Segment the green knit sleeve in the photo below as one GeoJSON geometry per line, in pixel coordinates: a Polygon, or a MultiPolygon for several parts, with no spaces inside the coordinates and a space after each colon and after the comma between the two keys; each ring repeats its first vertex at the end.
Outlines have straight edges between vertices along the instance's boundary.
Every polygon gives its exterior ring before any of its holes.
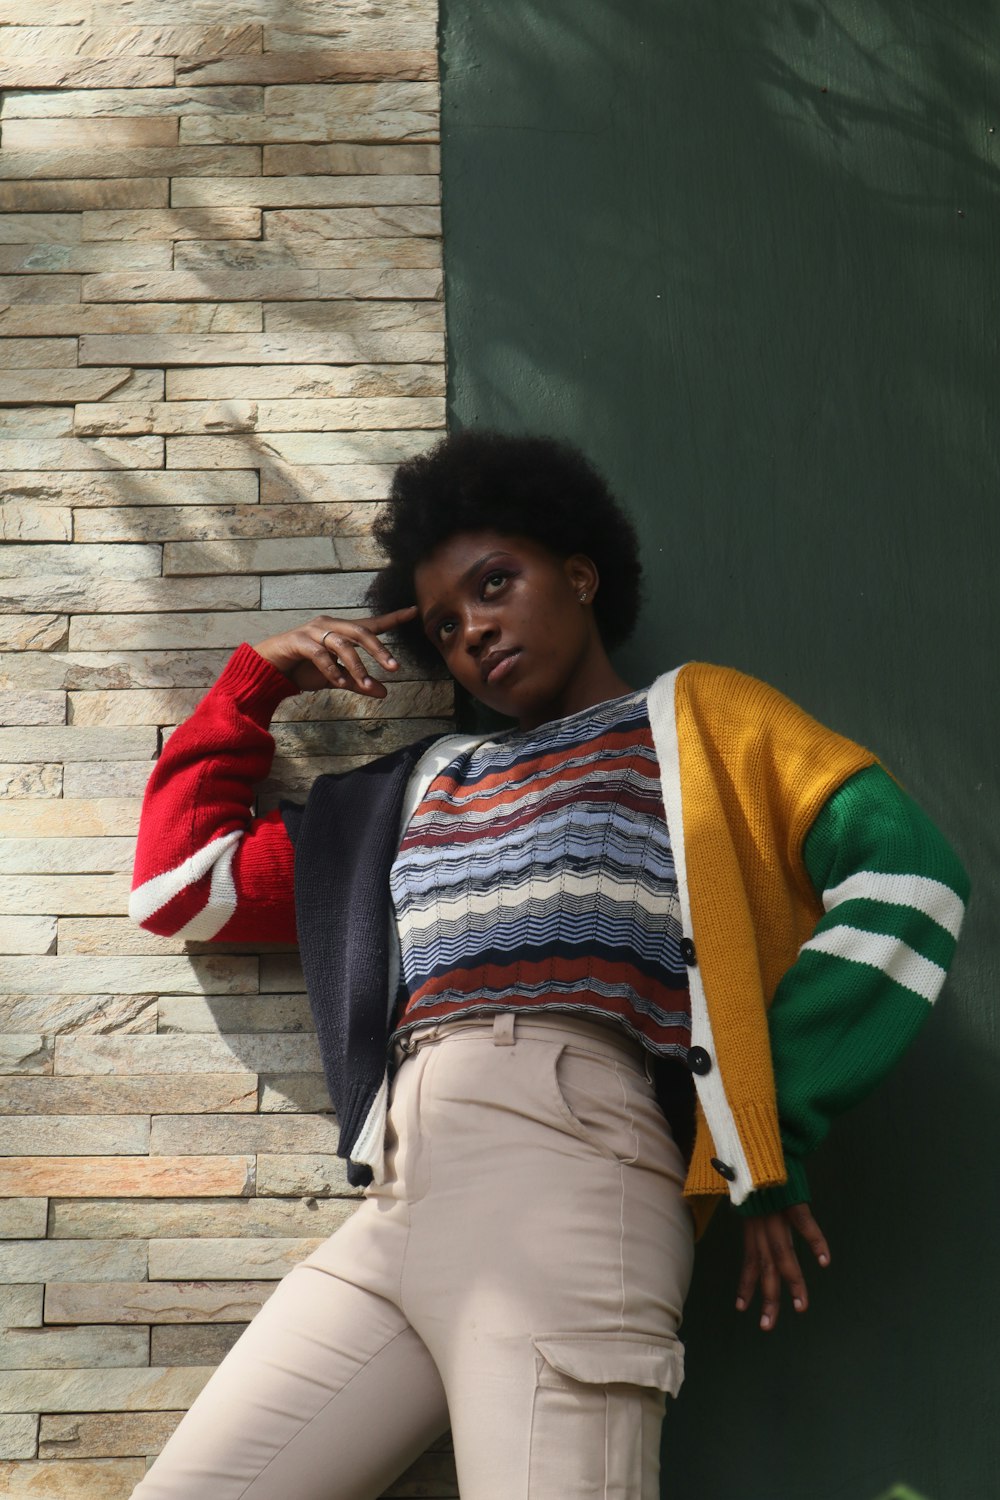
{"type": "Polygon", "coordinates": [[[779,1117],[789,1182],[749,1195],[738,1211],[751,1214],[774,1211],[810,1198],[802,1160],[823,1141],[835,1116],[866,1096],[891,1069],[923,1024],[942,986],[951,961],[969,893],[968,877],[953,850],[930,820],[881,767],[871,766],[853,775],[825,804],[808,834],[803,851],[806,868],[825,912],[779,985],[768,1017],[779,1117]]]}

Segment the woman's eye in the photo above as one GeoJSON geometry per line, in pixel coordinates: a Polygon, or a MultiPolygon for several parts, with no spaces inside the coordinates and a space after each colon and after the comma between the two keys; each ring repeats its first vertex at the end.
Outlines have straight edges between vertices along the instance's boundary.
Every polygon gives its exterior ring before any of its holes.
{"type": "Polygon", "coordinates": [[[507,578],[507,573],[496,571],[485,576],[483,580],[482,589],[484,594],[499,588],[504,584],[507,578]]]}
{"type": "Polygon", "coordinates": [[[440,641],[446,640],[454,630],[454,621],[447,620],[439,623],[436,629],[436,635],[440,641]]]}

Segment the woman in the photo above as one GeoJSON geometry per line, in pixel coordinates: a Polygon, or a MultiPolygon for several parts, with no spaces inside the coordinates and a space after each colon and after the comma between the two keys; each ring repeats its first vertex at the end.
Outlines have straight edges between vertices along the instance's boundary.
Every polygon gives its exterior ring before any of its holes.
{"type": "Polygon", "coordinates": [[[760,1327],[774,1327],[783,1284],[799,1312],[809,1301],[791,1230],[825,1266],[830,1252],[811,1210],[803,1163],[837,1112],[869,1090],[916,1033],[945,976],[967,896],[966,877],[946,842],[866,750],[825,729],[767,686],[726,668],[687,665],[633,692],[606,654],[636,623],[639,573],[635,537],[600,478],[576,451],[549,440],[464,432],[400,466],[378,535],[389,561],[372,588],[372,619],[320,619],[237,652],[194,716],[172,736],[150,782],[138,846],[132,913],[151,931],[197,939],[298,939],[350,1180],[367,1188],[357,1214],[285,1280],[212,1379],[136,1493],[143,1500],[211,1494],[217,1500],[359,1500],[377,1495],[450,1421],[463,1500],[658,1495],[659,1421],[683,1374],[678,1331],[695,1235],[724,1194],[743,1216],[744,1256],[736,1307],[761,1294],[760,1327]],[[505,733],[426,740],[341,777],[319,777],[306,803],[253,819],[250,798],[271,765],[270,713],[285,696],[322,687],[383,699],[366,659],[391,677],[398,666],[381,636],[391,631],[448,668],[458,685],[518,726],[505,733]]]}

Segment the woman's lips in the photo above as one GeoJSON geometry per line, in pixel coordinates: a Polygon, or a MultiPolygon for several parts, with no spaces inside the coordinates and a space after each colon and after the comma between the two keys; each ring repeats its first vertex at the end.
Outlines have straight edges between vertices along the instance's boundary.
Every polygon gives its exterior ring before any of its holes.
{"type": "Polygon", "coordinates": [[[520,648],[514,648],[495,659],[493,665],[489,665],[484,680],[488,684],[492,685],[502,680],[514,666],[520,655],[520,648]]]}

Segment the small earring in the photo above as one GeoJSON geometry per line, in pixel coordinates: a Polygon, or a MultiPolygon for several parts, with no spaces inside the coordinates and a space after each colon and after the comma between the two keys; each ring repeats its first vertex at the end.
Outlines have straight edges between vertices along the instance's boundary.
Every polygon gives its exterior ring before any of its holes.
{"type": "Polygon", "coordinates": [[[585,590],[578,595],[579,601],[581,604],[586,602],[588,598],[588,594],[585,590]]]}

